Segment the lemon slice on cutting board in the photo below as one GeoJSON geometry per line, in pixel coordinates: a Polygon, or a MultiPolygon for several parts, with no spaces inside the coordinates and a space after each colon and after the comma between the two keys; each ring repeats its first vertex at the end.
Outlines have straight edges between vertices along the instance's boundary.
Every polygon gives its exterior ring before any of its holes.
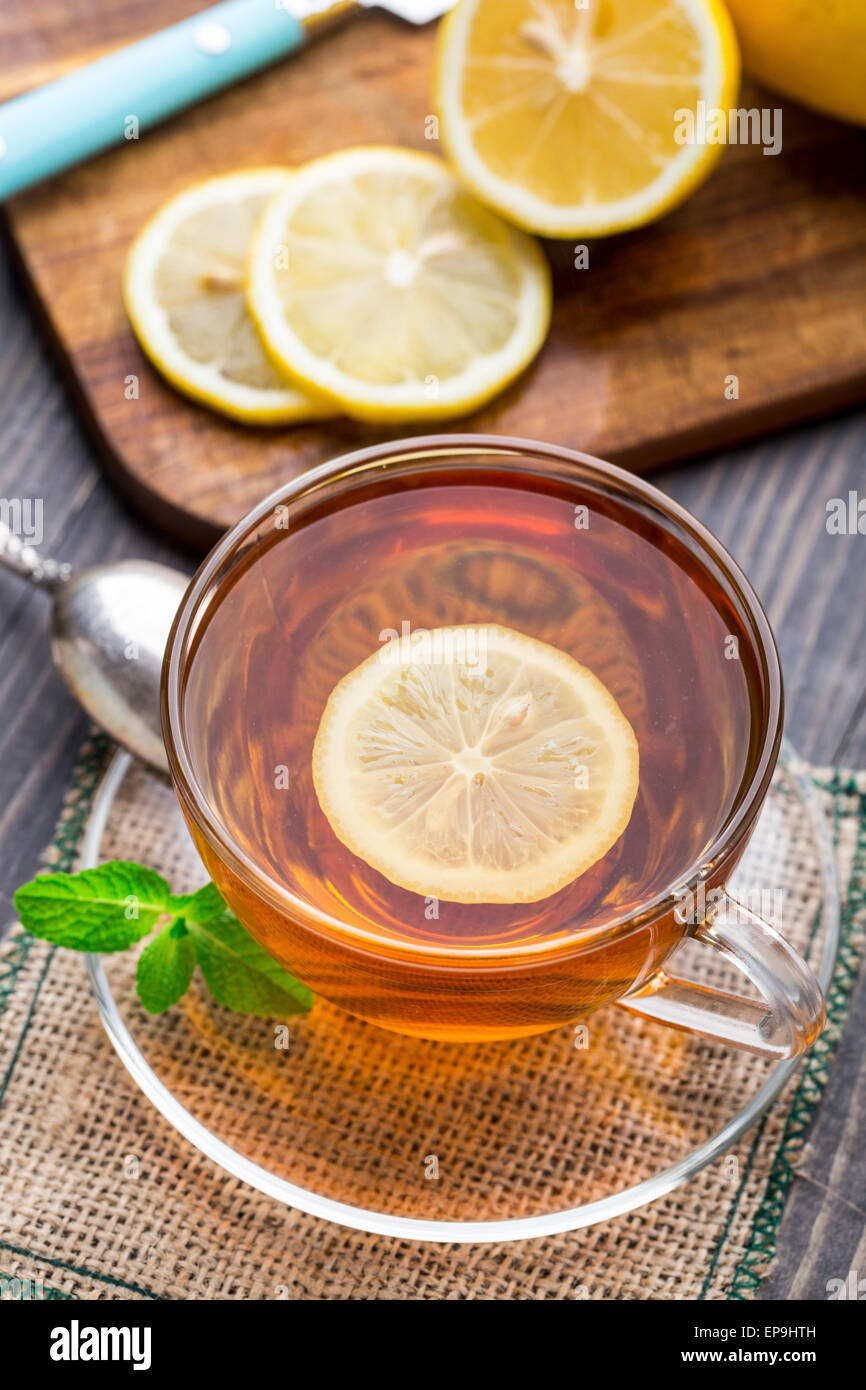
{"type": "Polygon", "coordinates": [[[162,374],[184,393],[222,413],[250,423],[269,424],[334,415],[333,406],[293,385],[270,362],[246,307],[244,285],[247,250],[255,223],[265,203],[292,176],[289,169],[269,167],[239,171],[198,183],[166,202],[137,235],[126,260],[123,288],[127,311],[141,346],[162,374]]]}
{"type": "Polygon", "coordinates": [[[677,133],[689,135],[682,112],[735,106],[739,80],[739,53],[731,20],[720,0],[587,0],[584,7],[571,0],[461,0],[439,29],[434,97],[444,146],[462,176],[479,197],[524,228],[553,237],[602,235],[647,223],[680,202],[706,177],[722,150],[720,144],[678,142],[677,133]]]}
{"type": "Polygon", "coordinates": [[[499,625],[471,625],[415,632],[378,650],[336,685],[322,715],[313,749],[313,780],[320,805],[337,837],[356,855],[397,885],[423,895],[464,903],[531,903],[553,894],[578,877],[610,849],[629,822],[638,787],[638,746],[633,730],[606,687],[586,668],[553,646],[499,625]]]}
{"type": "Polygon", "coordinates": [[[546,336],[552,309],[549,265],[535,242],[475,201],[441,159],[402,148],[367,147],[340,152],[305,164],[271,201],[257,227],[249,261],[248,304],[274,362],[310,390],[329,394],[346,413],[362,419],[390,421],[461,415],[487,401],[527,366],[546,336]]]}

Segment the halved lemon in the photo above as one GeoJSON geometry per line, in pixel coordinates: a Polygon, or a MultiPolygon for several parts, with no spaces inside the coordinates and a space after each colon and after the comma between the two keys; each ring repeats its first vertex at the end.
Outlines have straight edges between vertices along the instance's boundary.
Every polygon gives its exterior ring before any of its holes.
{"type": "Polygon", "coordinates": [[[692,138],[701,128],[686,113],[734,106],[739,82],[739,55],[731,18],[718,0],[519,0],[462,0],[441,25],[434,92],[444,146],[463,178],[478,196],[525,229],[555,237],[607,234],[647,223],[680,202],[706,177],[722,147],[692,138]]]}
{"type": "Polygon", "coordinates": [[[336,153],[303,165],[266,208],[255,234],[249,262],[248,303],[273,360],[312,391],[328,393],[349,415],[368,420],[403,420],[464,414],[489,399],[524,369],[539,349],[548,329],[551,307],[550,273],[538,245],[473,199],[439,158],[399,148],[366,147],[336,153]]]}
{"type": "Polygon", "coordinates": [[[861,0],[834,0],[821,6],[793,0],[726,0],[739,38],[746,70],[769,88],[835,118],[866,126],[866,7],[861,0]]]}
{"type": "Polygon", "coordinates": [[[334,407],[287,381],[269,360],[245,304],[244,286],[246,253],[253,229],[264,204],[292,175],[287,168],[269,167],[239,171],[198,183],[165,203],[138,234],[128,253],[123,286],[126,308],[141,346],[159,370],[182,392],[229,416],[253,423],[266,424],[332,416],[334,407]]]}
{"type": "Polygon", "coordinates": [[[313,780],[319,803],[335,834],[356,855],[397,885],[425,896],[464,903],[534,902],[559,891],[609,851],[629,822],[638,787],[638,747],[634,732],[609,691],[591,671],[557,648],[511,629],[489,624],[433,629],[389,642],[336,684],[322,715],[313,749],[313,780]]]}

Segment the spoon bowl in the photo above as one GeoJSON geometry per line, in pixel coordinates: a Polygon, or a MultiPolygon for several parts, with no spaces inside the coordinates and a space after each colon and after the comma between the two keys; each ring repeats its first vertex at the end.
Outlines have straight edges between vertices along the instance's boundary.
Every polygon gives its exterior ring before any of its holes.
{"type": "Polygon", "coordinates": [[[0,565],[49,593],[53,600],[51,648],[54,662],[71,692],[95,722],[138,757],[158,770],[167,771],[168,765],[161,732],[159,701],[162,660],[173,618],[189,583],[185,575],[167,566],[145,560],[128,560],[95,566],[74,574],[68,565],[52,560],[26,544],[0,521],[0,565]]]}
{"type": "Polygon", "coordinates": [[[171,624],[187,586],[187,579],[180,573],[156,562],[130,560],[83,570],[57,588],[52,619],[52,653],[58,669],[80,704],[109,734],[149,764],[167,771],[168,766],[160,727],[159,690],[162,660],[171,624]]]}

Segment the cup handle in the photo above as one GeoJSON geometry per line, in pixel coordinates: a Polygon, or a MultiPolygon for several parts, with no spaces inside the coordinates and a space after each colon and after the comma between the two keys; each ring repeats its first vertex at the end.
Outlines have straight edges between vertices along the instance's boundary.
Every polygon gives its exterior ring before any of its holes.
{"type": "Polygon", "coordinates": [[[714,948],[746,974],[761,996],[760,1001],[682,979],[662,968],[635,993],[617,1001],[631,1012],[760,1056],[790,1060],[807,1050],[819,1035],[827,1019],[822,991],[810,968],[775,929],[724,891],[691,936],[714,948]]]}

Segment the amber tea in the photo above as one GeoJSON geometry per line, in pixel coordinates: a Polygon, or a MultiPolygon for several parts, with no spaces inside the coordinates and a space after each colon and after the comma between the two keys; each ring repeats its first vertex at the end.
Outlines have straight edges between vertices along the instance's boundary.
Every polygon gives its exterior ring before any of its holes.
{"type": "MultiPolygon", "coordinates": [[[[670,912],[646,913],[706,857],[753,775],[764,693],[747,617],[723,573],[661,517],[610,487],[517,467],[452,467],[440,460],[436,469],[372,470],[351,482],[275,505],[218,584],[197,625],[180,692],[186,744],[213,822],[233,853],[224,858],[196,834],[209,869],[252,932],[315,991],[384,1026],[444,1038],[505,1036],[537,1030],[579,1016],[648,977],[683,934],[670,912]],[[462,783],[435,802],[429,754],[418,755],[417,698],[403,710],[383,696],[390,738],[411,749],[416,783],[402,813],[387,821],[384,859],[364,849],[376,815],[355,805],[356,831],[345,831],[337,806],[352,820],[353,768],[330,756],[330,792],[313,777],[316,739],[335,690],[361,702],[379,679],[371,658],[426,648],[428,665],[416,678],[426,700],[464,688],[443,671],[451,659],[482,681],[495,657],[477,647],[502,628],[533,645],[566,684],[583,668],[636,740],[640,766],[610,847],[554,892],[516,901],[535,855],[551,849],[569,812],[549,809],[550,755],[565,716],[517,676],[504,681],[496,715],[512,742],[529,717],[554,721],[523,740],[525,807],[509,783],[491,815],[472,824],[462,783]],[[469,645],[434,660],[435,634],[459,631],[469,645]],[[625,924],[599,952],[592,944],[611,924],[625,924]],[[411,827],[420,803],[440,808],[411,827]],[[476,856],[478,873],[451,871],[476,856]],[[239,862],[266,886],[257,894],[239,862]],[[499,834],[504,843],[491,848],[483,838],[499,834]]],[[[404,789],[392,748],[382,761],[392,810],[404,789]]],[[[364,747],[381,751],[384,724],[380,710],[364,747]]],[[[468,785],[487,774],[463,753],[468,785]]],[[[362,703],[345,715],[354,730],[362,703]]]]}

